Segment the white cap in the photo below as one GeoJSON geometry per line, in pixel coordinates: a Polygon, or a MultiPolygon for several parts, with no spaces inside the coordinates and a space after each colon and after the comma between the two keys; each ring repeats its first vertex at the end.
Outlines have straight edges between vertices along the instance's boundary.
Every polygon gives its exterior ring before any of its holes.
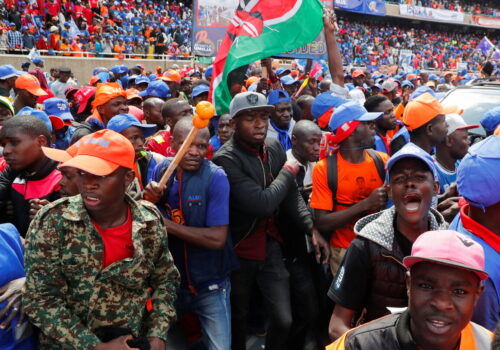
{"type": "Polygon", "coordinates": [[[447,135],[450,135],[457,130],[465,130],[477,128],[480,126],[478,125],[468,125],[462,117],[461,115],[457,114],[450,114],[446,115],[446,122],[448,126],[448,131],[447,135]]]}

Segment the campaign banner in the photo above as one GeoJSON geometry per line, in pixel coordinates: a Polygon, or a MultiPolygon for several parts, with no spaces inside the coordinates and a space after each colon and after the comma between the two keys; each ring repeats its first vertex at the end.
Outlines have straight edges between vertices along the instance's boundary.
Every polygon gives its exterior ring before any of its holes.
{"type": "Polygon", "coordinates": [[[401,15],[428,19],[448,22],[459,23],[465,23],[465,13],[447,10],[429,8],[417,6],[400,4],[399,7],[401,15]]]}
{"type": "Polygon", "coordinates": [[[386,13],[385,2],[384,0],[335,0],[335,7],[342,10],[372,15],[385,16],[386,13]]]}
{"type": "Polygon", "coordinates": [[[477,16],[476,16],[473,16],[472,19],[474,24],[491,28],[500,28],[500,17],[477,16]]]}
{"type": "MultiPolygon", "coordinates": [[[[192,54],[198,56],[207,56],[211,57],[216,56],[218,50],[226,33],[227,28],[233,17],[236,8],[238,4],[238,0],[193,0],[193,6],[194,12],[193,19],[192,42],[192,54]]],[[[314,41],[309,44],[289,52],[283,53],[278,57],[297,58],[301,59],[310,58],[318,60],[323,59],[327,59],[327,51],[323,30],[314,41]]],[[[320,0],[326,8],[332,8],[332,0],[320,0]]],[[[295,28],[290,28],[291,32],[295,28]]]]}
{"type": "Polygon", "coordinates": [[[402,49],[399,54],[399,66],[403,68],[404,72],[408,73],[412,73],[413,71],[412,64],[413,54],[412,50],[402,49]]]}

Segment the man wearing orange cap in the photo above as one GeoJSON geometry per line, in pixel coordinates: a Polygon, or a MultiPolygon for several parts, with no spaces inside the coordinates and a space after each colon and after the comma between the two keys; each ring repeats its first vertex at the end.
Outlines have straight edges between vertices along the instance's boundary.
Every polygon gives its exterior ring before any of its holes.
{"type": "Polygon", "coordinates": [[[189,102],[189,100],[185,94],[181,91],[179,91],[180,85],[182,79],[178,71],[172,69],[168,69],[159,79],[163,80],[168,86],[170,90],[171,96],[175,98],[180,97],[184,99],[189,102]]]}
{"type": "Polygon", "coordinates": [[[448,129],[445,116],[447,114],[457,113],[458,110],[456,106],[442,106],[437,99],[429,93],[425,93],[410,101],[405,108],[403,116],[403,121],[410,135],[410,141],[430,154],[431,154],[433,147],[442,142],[446,139],[448,129]]]}
{"type": "Polygon", "coordinates": [[[105,128],[109,120],[117,114],[128,113],[127,94],[120,84],[116,83],[110,83],[98,84],[95,94],[95,98],[92,104],[92,114],[85,122],[80,124],[76,129],[71,139],[71,145],[77,141],[83,136],[105,128]]]}
{"type": "Polygon", "coordinates": [[[37,213],[28,233],[26,252],[26,292],[23,300],[29,319],[40,329],[39,348],[120,349],[136,348],[130,341],[147,341],[153,350],[164,350],[168,328],[175,316],[173,304],[179,277],[168,248],[167,237],[160,213],[151,203],[135,201],[124,192],[134,178],[133,168],[135,154],[132,144],[123,136],[111,130],[101,130],[84,138],[77,143],[78,149],[75,156],[63,163],[60,168],[78,168],[79,178],[77,185],[80,195],[65,198],[44,207],[37,213]],[[145,306],[150,293],[148,288],[152,289],[153,310],[147,313],[145,306]]]}
{"type": "Polygon", "coordinates": [[[20,110],[25,107],[29,107],[34,108],[36,105],[39,97],[47,95],[47,93],[41,88],[39,80],[34,76],[30,74],[24,74],[16,79],[14,91],[15,91],[17,95],[14,101],[13,106],[16,114],[20,110]]]}

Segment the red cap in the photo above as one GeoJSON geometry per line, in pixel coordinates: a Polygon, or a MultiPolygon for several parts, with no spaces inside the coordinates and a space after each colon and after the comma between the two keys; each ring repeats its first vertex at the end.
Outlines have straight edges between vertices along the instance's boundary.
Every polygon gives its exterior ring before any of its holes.
{"type": "Polygon", "coordinates": [[[484,280],[488,278],[488,274],[484,271],[484,264],[485,258],[482,246],[469,237],[452,230],[439,230],[435,231],[429,231],[420,235],[413,244],[411,254],[411,256],[404,257],[403,264],[409,269],[418,262],[430,262],[454,267],[462,269],[469,270],[478,276],[479,280],[484,280]]]}
{"type": "Polygon", "coordinates": [[[88,104],[89,99],[93,96],[94,96],[96,89],[96,87],[92,86],[84,86],[78,90],[75,94],[74,97],[77,103],[79,104],[78,113],[82,113],[86,108],[88,104]]]}
{"type": "Polygon", "coordinates": [[[111,130],[103,129],[87,136],[74,143],[78,149],[76,156],[60,165],[60,168],[69,167],[73,167],[95,175],[102,176],[108,175],[115,171],[120,166],[130,169],[134,168],[135,151],[129,140],[120,134],[111,130]]]}

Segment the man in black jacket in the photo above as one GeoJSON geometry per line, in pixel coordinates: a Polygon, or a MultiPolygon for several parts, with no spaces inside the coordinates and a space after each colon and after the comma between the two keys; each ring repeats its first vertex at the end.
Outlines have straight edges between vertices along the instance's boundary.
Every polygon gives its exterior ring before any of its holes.
{"type": "Polygon", "coordinates": [[[317,239],[311,216],[297,188],[295,178],[299,170],[299,163],[295,160],[286,160],[286,154],[278,140],[265,141],[271,113],[274,107],[267,104],[263,94],[251,92],[236,94],[230,106],[230,114],[235,130],[233,137],[223,145],[213,158],[214,163],[223,167],[228,176],[231,188],[230,201],[230,229],[236,254],[239,255],[241,268],[232,274],[232,293],[231,297],[233,337],[232,350],[244,350],[246,341],[246,319],[248,312],[252,288],[256,283],[263,296],[269,316],[266,343],[266,350],[283,349],[292,323],[289,286],[289,275],[284,265],[282,251],[283,233],[278,230],[276,213],[280,210],[287,212],[295,221],[296,226],[313,235],[313,242],[317,239]]]}

